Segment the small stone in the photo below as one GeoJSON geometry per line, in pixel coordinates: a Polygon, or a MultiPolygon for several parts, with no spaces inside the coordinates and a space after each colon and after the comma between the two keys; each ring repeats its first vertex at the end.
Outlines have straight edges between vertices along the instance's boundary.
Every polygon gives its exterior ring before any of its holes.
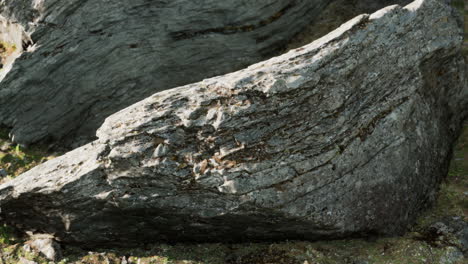
{"type": "Polygon", "coordinates": [[[3,151],[7,151],[11,148],[12,144],[11,142],[6,142],[4,143],[0,146],[0,150],[3,151]]]}
{"type": "Polygon", "coordinates": [[[446,244],[457,245],[458,248],[462,253],[467,254],[468,252],[468,222],[461,217],[452,217],[443,219],[430,225],[427,231],[426,230],[426,235],[437,237],[438,241],[436,241],[442,245],[446,244]]]}
{"type": "Polygon", "coordinates": [[[464,256],[463,254],[458,248],[454,247],[447,247],[446,249],[447,251],[441,257],[438,263],[448,264],[452,264],[461,263],[460,260],[461,262],[464,258],[464,256]]]}
{"type": "Polygon", "coordinates": [[[356,260],[352,263],[357,264],[368,264],[370,263],[366,260],[358,259],[360,260],[356,260]]]}
{"type": "Polygon", "coordinates": [[[23,244],[23,250],[27,252],[32,252],[32,249],[30,245],[29,244],[25,244],[24,246],[23,244]]]}
{"type": "Polygon", "coordinates": [[[38,264],[37,262],[26,259],[27,258],[20,257],[20,262],[18,263],[23,264],[38,264]]]}
{"type": "Polygon", "coordinates": [[[444,223],[441,222],[437,222],[430,226],[430,227],[432,230],[436,232],[436,234],[441,235],[447,235],[454,231],[444,223]]]}
{"type": "Polygon", "coordinates": [[[3,178],[8,176],[8,174],[6,170],[4,169],[0,169],[0,178],[3,178]]]}
{"type": "Polygon", "coordinates": [[[157,148],[155,150],[153,156],[154,157],[156,158],[166,156],[166,155],[169,151],[169,147],[167,145],[163,144],[159,144],[157,148]]]}
{"type": "Polygon", "coordinates": [[[57,261],[61,259],[62,257],[60,246],[53,238],[49,236],[47,236],[43,237],[37,238],[29,242],[28,243],[29,246],[36,251],[42,254],[48,259],[53,261],[57,261]]]}

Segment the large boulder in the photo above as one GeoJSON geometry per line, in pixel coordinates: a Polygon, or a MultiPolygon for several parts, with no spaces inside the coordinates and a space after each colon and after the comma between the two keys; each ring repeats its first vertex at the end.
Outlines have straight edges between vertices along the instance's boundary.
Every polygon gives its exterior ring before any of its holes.
{"type": "Polygon", "coordinates": [[[0,187],[0,215],[4,221],[27,231],[50,233],[65,243],[82,243],[88,246],[127,245],[161,240],[172,241],[221,241],[337,238],[351,235],[378,234],[396,234],[404,231],[422,209],[428,206],[434,198],[439,181],[446,175],[452,146],[459,133],[461,121],[468,111],[468,89],[465,63],[460,53],[462,38],[461,24],[451,7],[439,0],[418,0],[405,7],[391,6],[370,15],[360,15],[324,37],[308,45],[234,73],[158,93],[109,117],[97,133],[97,140],[37,167],[0,187]]]}
{"type": "Polygon", "coordinates": [[[0,2],[0,13],[10,21],[22,26],[25,32],[29,33],[35,46],[14,63],[13,68],[0,85],[0,125],[12,128],[11,136],[14,141],[22,144],[64,140],[63,144],[91,140],[106,117],[156,92],[234,71],[277,54],[293,36],[310,23],[332,0],[264,0],[260,1],[176,0],[87,1],[81,0],[8,0],[0,2]]]}
{"type": "MultiPolygon", "coordinates": [[[[314,22],[332,0],[264,0],[260,1],[178,0],[87,1],[81,0],[6,0],[0,2],[0,12],[10,23],[20,26],[26,34],[21,34],[21,30],[0,27],[8,35],[23,35],[23,46],[34,45],[13,64],[13,68],[0,85],[0,125],[12,129],[11,136],[14,141],[23,144],[53,142],[61,146],[77,146],[90,141],[106,117],[156,92],[198,81],[210,77],[234,71],[278,54],[284,49],[292,37],[314,22]]],[[[405,0],[359,0],[359,8],[369,7],[374,9],[390,2],[401,2],[405,0]]],[[[6,69],[0,72],[0,80],[11,68],[13,60],[9,60],[6,69]]],[[[348,14],[358,15],[357,10],[348,9],[348,14]]]]}

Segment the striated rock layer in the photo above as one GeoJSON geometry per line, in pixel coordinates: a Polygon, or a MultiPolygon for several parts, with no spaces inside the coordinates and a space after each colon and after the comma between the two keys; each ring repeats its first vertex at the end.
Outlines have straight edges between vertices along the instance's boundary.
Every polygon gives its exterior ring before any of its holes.
{"type": "Polygon", "coordinates": [[[0,187],[1,219],[24,230],[52,233],[63,242],[105,246],[160,241],[223,241],[332,238],[368,234],[396,234],[402,232],[434,198],[438,183],[446,174],[452,146],[459,133],[461,120],[468,112],[468,89],[465,63],[460,53],[463,31],[454,11],[442,0],[418,0],[405,7],[391,6],[370,15],[360,15],[324,37],[308,45],[234,73],[158,93],[109,117],[97,133],[98,140],[39,166],[0,187]]]}
{"type": "MultiPolygon", "coordinates": [[[[303,31],[312,36],[319,36],[323,31],[311,29],[317,20],[324,20],[322,14],[331,1],[344,8],[347,16],[360,14],[359,10],[375,10],[390,3],[401,3],[409,0],[358,0],[354,8],[348,8],[349,3],[332,0],[264,0],[260,1],[166,0],[98,1],[76,0],[5,0],[0,2],[0,13],[8,22],[24,29],[28,34],[23,34],[24,45],[33,45],[15,64],[8,76],[0,85],[0,125],[12,129],[11,136],[14,141],[23,144],[52,142],[61,146],[77,146],[92,141],[97,129],[108,116],[156,92],[237,70],[280,53],[294,36],[303,31]]],[[[16,56],[12,56],[4,70],[0,70],[0,80],[8,72],[16,56]]],[[[329,20],[340,20],[334,15],[327,14],[326,24],[330,24],[329,20]]],[[[7,27],[5,32],[15,36],[18,32],[7,27]]],[[[12,38],[1,35],[0,40],[12,38]]],[[[324,27],[322,21],[317,25],[324,27]]]]}
{"type": "Polygon", "coordinates": [[[24,144],[63,140],[65,144],[90,141],[106,117],[156,92],[198,81],[210,77],[238,70],[277,54],[293,36],[309,24],[332,0],[264,0],[260,1],[166,0],[98,1],[76,0],[5,0],[0,3],[0,13],[11,21],[19,23],[30,33],[36,47],[16,61],[14,67],[0,84],[0,125],[12,128],[11,134],[14,141],[24,144]]]}

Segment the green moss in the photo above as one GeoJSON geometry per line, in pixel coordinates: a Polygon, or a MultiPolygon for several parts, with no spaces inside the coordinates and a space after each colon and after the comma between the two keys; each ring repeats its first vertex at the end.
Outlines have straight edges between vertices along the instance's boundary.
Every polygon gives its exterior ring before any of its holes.
{"type": "MultiPolygon", "coordinates": [[[[11,56],[17,49],[16,45],[13,43],[8,42],[4,41],[0,41],[0,61],[2,62],[2,66],[6,61],[7,57],[11,56]]],[[[0,67],[0,68],[1,69],[4,66],[0,67]]]]}
{"type": "Polygon", "coordinates": [[[16,44],[5,41],[0,41],[0,55],[3,56],[7,56],[11,55],[11,53],[15,52],[17,49],[16,44]]]}
{"type": "MultiPolygon", "coordinates": [[[[316,242],[289,242],[269,244],[265,243],[237,244],[226,245],[222,244],[203,244],[153,245],[150,249],[124,250],[107,253],[87,253],[83,252],[83,256],[62,263],[91,263],[95,264],[108,263],[119,263],[123,256],[131,256],[126,258],[129,263],[178,264],[244,264],[264,264],[271,263],[294,264],[340,264],[345,263],[396,264],[451,263],[456,264],[463,263],[456,248],[449,246],[442,245],[438,247],[434,247],[424,241],[414,239],[412,233],[404,237],[388,238],[382,238],[375,241],[368,241],[360,239],[316,242]]],[[[98,250],[98,252],[106,252],[106,250],[98,250]]]]}
{"type": "Polygon", "coordinates": [[[464,10],[464,0],[452,0],[451,2],[452,6],[456,8],[462,12],[463,14],[464,10]]]}
{"type": "Polygon", "coordinates": [[[4,140],[4,141],[9,139],[9,133],[8,129],[2,128],[0,128],[0,140],[4,140]]]}
{"type": "Polygon", "coordinates": [[[9,227],[7,225],[3,224],[4,225],[0,225],[0,245],[9,245],[15,240],[13,234],[13,230],[9,227]]]}
{"type": "Polygon", "coordinates": [[[49,152],[45,148],[38,146],[31,147],[27,148],[22,148],[20,145],[11,143],[8,138],[8,130],[4,129],[0,129],[0,146],[4,150],[0,150],[0,169],[6,170],[9,177],[0,180],[0,184],[8,180],[13,178],[37,165],[53,158],[58,154],[49,152]]]}

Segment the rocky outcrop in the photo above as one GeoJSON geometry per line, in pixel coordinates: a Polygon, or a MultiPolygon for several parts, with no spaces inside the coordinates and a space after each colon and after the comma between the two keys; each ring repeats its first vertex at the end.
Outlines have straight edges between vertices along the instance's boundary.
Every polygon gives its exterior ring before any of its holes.
{"type": "Polygon", "coordinates": [[[24,144],[63,140],[65,145],[82,140],[89,142],[106,117],[156,92],[201,80],[205,78],[234,71],[272,56],[285,47],[288,41],[324,9],[331,0],[297,0],[231,1],[192,0],[160,1],[134,0],[130,1],[36,0],[16,0],[0,2],[0,11],[9,20],[25,27],[35,45],[31,52],[23,54],[0,85],[0,125],[12,128],[11,137],[16,142],[24,144]]]}
{"type": "Polygon", "coordinates": [[[39,166],[0,187],[1,218],[6,222],[28,231],[50,233],[65,243],[84,243],[88,245],[127,245],[161,240],[174,241],[222,241],[331,238],[368,234],[395,234],[403,231],[433,199],[439,182],[446,174],[452,146],[459,132],[461,120],[468,112],[468,89],[465,63],[460,53],[462,30],[453,10],[442,0],[418,0],[405,7],[391,6],[370,15],[360,15],[324,37],[308,45],[234,73],[158,93],[109,117],[97,133],[98,140],[39,166]]]}
{"type": "MultiPolygon", "coordinates": [[[[206,0],[196,1],[178,0],[174,1],[120,0],[105,1],[61,0],[5,0],[0,3],[0,12],[10,23],[20,26],[27,32],[23,37],[24,46],[32,45],[28,53],[23,54],[0,86],[0,125],[11,129],[11,139],[22,144],[53,142],[61,146],[77,146],[90,141],[106,117],[156,92],[237,70],[282,52],[292,37],[314,22],[317,17],[332,0],[303,0],[219,1],[206,0]]],[[[401,0],[358,0],[359,4],[348,15],[356,15],[359,8],[375,9],[391,2],[404,2],[401,0]]],[[[12,61],[18,56],[13,56],[0,74],[0,79],[10,70],[12,61]]],[[[16,31],[6,30],[16,36],[16,31]]]]}

